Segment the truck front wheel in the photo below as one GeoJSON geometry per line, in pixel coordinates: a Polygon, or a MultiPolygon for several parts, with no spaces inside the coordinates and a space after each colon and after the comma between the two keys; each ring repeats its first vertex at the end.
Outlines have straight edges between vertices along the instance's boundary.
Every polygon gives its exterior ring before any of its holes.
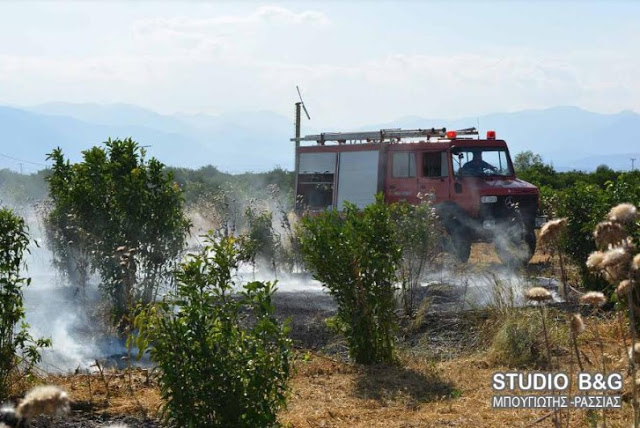
{"type": "Polygon", "coordinates": [[[497,232],[494,238],[494,245],[498,256],[503,263],[510,267],[519,267],[528,263],[534,254],[536,245],[536,236],[533,229],[525,228],[523,224],[502,229],[497,232]]]}
{"type": "Polygon", "coordinates": [[[467,234],[466,234],[461,230],[455,230],[450,233],[451,238],[452,250],[454,255],[460,262],[465,263],[467,262],[470,256],[471,245],[471,241],[467,234]]]}

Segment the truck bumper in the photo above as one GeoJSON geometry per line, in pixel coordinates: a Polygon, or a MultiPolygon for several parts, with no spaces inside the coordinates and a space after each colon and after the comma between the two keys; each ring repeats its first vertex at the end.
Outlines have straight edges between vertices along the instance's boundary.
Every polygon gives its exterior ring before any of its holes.
{"type": "Polygon", "coordinates": [[[547,216],[536,216],[535,221],[535,228],[541,228],[548,220],[547,216]]]}

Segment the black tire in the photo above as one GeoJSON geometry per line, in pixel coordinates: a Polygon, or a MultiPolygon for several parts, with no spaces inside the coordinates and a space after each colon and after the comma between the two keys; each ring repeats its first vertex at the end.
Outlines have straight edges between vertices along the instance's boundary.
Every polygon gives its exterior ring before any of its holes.
{"type": "Polygon", "coordinates": [[[471,245],[471,241],[467,234],[464,233],[464,230],[454,230],[450,232],[452,248],[452,252],[454,255],[460,262],[465,263],[467,262],[470,256],[471,245]]]}
{"type": "Polygon", "coordinates": [[[471,237],[470,232],[466,227],[462,226],[463,222],[467,217],[466,213],[455,203],[447,202],[435,206],[437,213],[446,232],[446,234],[443,238],[442,246],[444,251],[453,255],[461,262],[465,263],[469,260],[471,245],[471,237]]]}

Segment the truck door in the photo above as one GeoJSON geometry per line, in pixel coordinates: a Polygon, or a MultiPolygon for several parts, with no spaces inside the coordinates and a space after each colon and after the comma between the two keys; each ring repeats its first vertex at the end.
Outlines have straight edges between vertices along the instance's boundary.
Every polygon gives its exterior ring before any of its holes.
{"type": "Polygon", "coordinates": [[[417,161],[416,151],[398,151],[390,150],[388,154],[386,187],[385,192],[387,202],[392,203],[400,201],[406,201],[410,203],[416,203],[418,200],[417,196],[418,192],[416,169],[417,161]]]}
{"type": "Polygon", "coordinates": [[[477,215],[480,200],[479,189],[484,185],[484,178],[466,174],[461,174],[462,167],[472,159],[472,155],[470,151],[463,148],[456,148],[451,150],[452,167],[451,176],[450,199],[471,216],[477,215]]]}
{"type": "Polygon", "coordinates": [[[424,151],[420,153],[421,157],[419,165],[420,165],[418,176],[418,191],[423,194],[427,194],[432,202],[437,203],[448,200],[450,191],[449,178],[449,164],[447,151],[424,151]]]}
{"type": "Polygon", "coordinates": [[[380,154],[380,150],[368,150],[362,151],[343,152],[339,153],[339,167],[337,197],[338,210],[343,210],[345,201],[353,203],[358,207],[362,208],[374,202],[378,187],[379,160],[380,154]]]}

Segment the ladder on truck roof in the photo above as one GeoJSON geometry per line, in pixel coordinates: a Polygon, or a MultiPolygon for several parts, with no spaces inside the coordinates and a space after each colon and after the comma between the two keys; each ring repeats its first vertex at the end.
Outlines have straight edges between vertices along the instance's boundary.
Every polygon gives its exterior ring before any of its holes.
{"type": "MultiPolygon", "coordinates": [[[[370,142],[389,142],[398,141],[404,138],[451,138],[450,133],[456,132],[453,137],[463,135],[478,135],[478,130],[474,127],[447,132],[446,128],[417,129],[405,130],[399,128],[391,129],[382,129],[378,131],[335,132],[331,132],[305,136],[300,138],[299,141],[314,141],[322,145],[326,142],[334,141],[340,143],[361,141],[370,142]]],[[[296,141],[296,138],[292,138],[291,141],[296,141]]]]}

